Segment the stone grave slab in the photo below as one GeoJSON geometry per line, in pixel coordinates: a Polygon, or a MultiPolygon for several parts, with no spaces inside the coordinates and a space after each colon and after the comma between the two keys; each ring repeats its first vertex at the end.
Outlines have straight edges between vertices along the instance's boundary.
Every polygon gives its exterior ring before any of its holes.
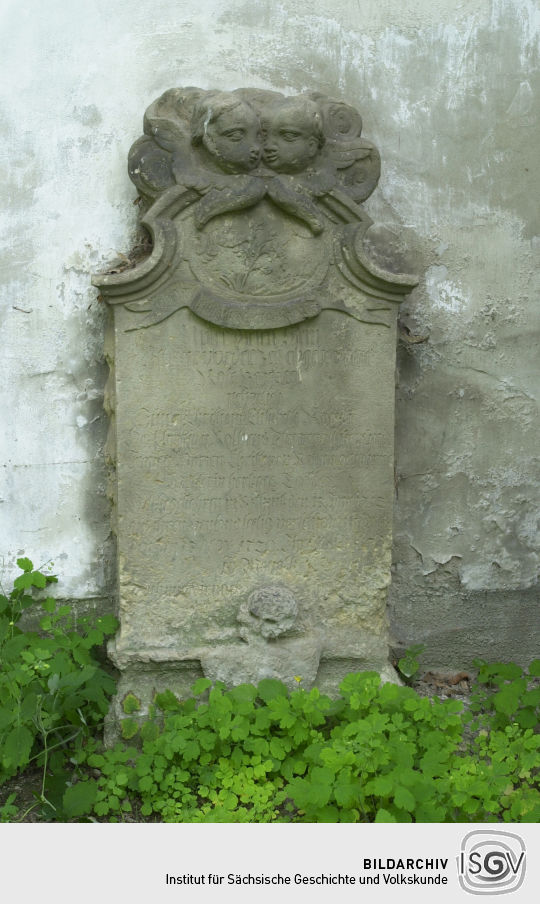
{"type": "Polygon", "coordinates": [[[346,672],[373,668],[390,680],[385,594],[391,577],[395,344],[398,305],[417,282],[415,276],[383,270],[366,252],[365,236],[372,224],[361,204],[377,184],[380,168],[379,151],[363,137],[360,114],[350,106],[317,93],[293,97],[252,89],[228,93],[178,88],[167,92],[146,110],[143,135],[129,154],[129,173],[140,193],[143,225],[151,236],[151,251],[142,261],[93,277],[112,313],[107,349],[111,370],[108,392],[115,529],[117,537],[120,630],[110,652],[122,675],[118,699],[131,690],[148,706],[154,692],[168,687],[182,697],[201,675],[232,685],[272,677],[335,694],[346,672]]]}

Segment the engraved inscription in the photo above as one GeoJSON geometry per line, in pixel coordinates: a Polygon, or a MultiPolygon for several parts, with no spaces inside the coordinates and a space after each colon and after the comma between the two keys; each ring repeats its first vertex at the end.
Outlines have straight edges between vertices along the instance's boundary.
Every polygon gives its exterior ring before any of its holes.
{"type": "MultiPolygon", "coordinates": [[[[140,406],[132,404],[130,422],[119,420],[124,472],[129,474],[129,503],[144,523],[144,542],[138,543],[135,530],[131,537],[140,559],[150,570],[158,539],[165,536],[179,558],[183,585],[204,585],[210,568],[224,577],[223,591],[256,575],[285,581],[291,569],[309,572],[315,560],[322,569],[321,586],[337,569],[346,585],[358,579],[359,570],[386,541],[392,499],[391,421],[381,387],[393,375],[383,356],[374,359],[368,343],[361,340],[360,326],[350,321],[344,331],[331,317],[320,327],[301,326],[278,331],[243,333],[219,331],[186,315],[180,335],[167,322],[156,329],[151,345],[145,336],[145,352],[149,363],[143,374],[145,393],[140,406]],[[175,388],[163,405],[161,349],[168,349],[167,379],[175,388]],[[369,379],[357,377],[371,356],[369,379]]],[[[195,603],[186,601],[180,621],[197,622],[195,603]]]]}

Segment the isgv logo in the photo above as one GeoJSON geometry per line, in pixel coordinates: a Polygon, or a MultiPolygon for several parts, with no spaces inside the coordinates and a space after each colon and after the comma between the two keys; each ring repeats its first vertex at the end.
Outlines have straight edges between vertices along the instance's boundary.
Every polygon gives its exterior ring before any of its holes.
{"type": "Polygon", "coordinates": [[[525,876],[526,862],[526,852],[524,842],[518,835],[506,832],[491,830],[477,830],[467,834],[462,841],[460,853],[457,859],[459,881],[462,888],[472,894],[502,894],[514,891],[522,885],[525,876]]]}

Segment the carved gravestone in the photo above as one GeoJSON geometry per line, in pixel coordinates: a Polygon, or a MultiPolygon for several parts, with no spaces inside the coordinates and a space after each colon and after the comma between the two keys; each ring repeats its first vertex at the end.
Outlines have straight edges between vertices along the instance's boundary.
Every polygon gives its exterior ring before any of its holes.
{"type": "Polygon", "coordinates": [[[416,283],[415,277],[383,271],[366,253],[363,236],[372,224],[361,205],[377,184],[381,162],[375,146],[361,136],[361,117],[351,106],[314,93],[289,98],[273,92],[243,89],[230,93],[189,88],[169,90],[147,109],[143,135],[130,150],[128,171],[141,196],[142,222],[152,237],[152,253],[133,267],[93,278],[115,315],[110,337],[112,449],[116,471],[115,526],[118,540],[120,627],[111,655],[123,674],[119,697],[131,689],[148,703],[154,690],[169,687],[181,696],[200,675],[234,684],[271,676],[334,693],[346,672],[374,668],[389,677],[385,604],[390,575],[392,527],[395,335],[398,304],[416,283]]]}

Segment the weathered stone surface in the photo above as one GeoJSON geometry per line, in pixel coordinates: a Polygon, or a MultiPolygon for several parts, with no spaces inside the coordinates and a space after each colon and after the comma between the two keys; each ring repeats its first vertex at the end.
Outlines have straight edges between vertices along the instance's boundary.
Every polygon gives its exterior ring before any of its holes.
{"type": "Polygon", "coordinates": [[[131,149],[130,173],[152,202],[142,220],[155,238],[151,256],[132,270],[94,278],[114,310],[113,367],[121,628],[113,654],[128,684],[161,663],[183,694],[181,663],[199,663],[205,675],[232,684],[274,675],[293,687],[299,680],[335,691],[338,680],[351,668],[387,670],[386,594],[390,576],[393,484],[394,382],[397,304],[415,283],[415,277],[385,271],[365,254],[364,237],[372,222],[356,202],[377,182],[378,153],[360,138],[361,119],[353,109],[318,95],[293,99],[263,92],[220,93],[178,89],[167,93],[146,112],[146,136],[131,149]],[[190,98],[191,144],[187,141],[186,97],[190,98]]]}
{"type": "Polygon", "coordinates": [[[383,160],[380,182],[363,206],[412,257],[407,268],[426,276],[399,311],[405,323],[396,406],[397,502],[394,525],[394,573],[390,611],[395,639],[405,646],[423,641],[427,646],[421,666],[461,670],[480,655],[526,663],[538,654],[538,638],[540,381],[536,338],[539,328],[540,169],[537,165],[540,125],[534,101],[540,95],[540,21],[537,2],[421,0],[268,2],[118,0],[107,7],[107,29],[100,4],[54,4],[31,2],[31,14],[22,21],[19,4],[5,4],[2,151],[8,165],[4,183],[5,229],[1,282],[4,412],[0,506],[4,588],[17,573],[15,562],[23,551],[38,564],[52,559],[61,580],[57,592],[77,601],[114,595],[114,550],[104,551],[110,523],[102,449],[107,421],[101,403],[106,375],[102,360],[105,305],[98,301],[88,277],[135,241],[136,191],[125,173],[125,153],[137,135],[142,108],[173,84],[230,87],[248,84],[290,93],[317,88],[360,107],[364,134],[380,148],[383,160]]]}

